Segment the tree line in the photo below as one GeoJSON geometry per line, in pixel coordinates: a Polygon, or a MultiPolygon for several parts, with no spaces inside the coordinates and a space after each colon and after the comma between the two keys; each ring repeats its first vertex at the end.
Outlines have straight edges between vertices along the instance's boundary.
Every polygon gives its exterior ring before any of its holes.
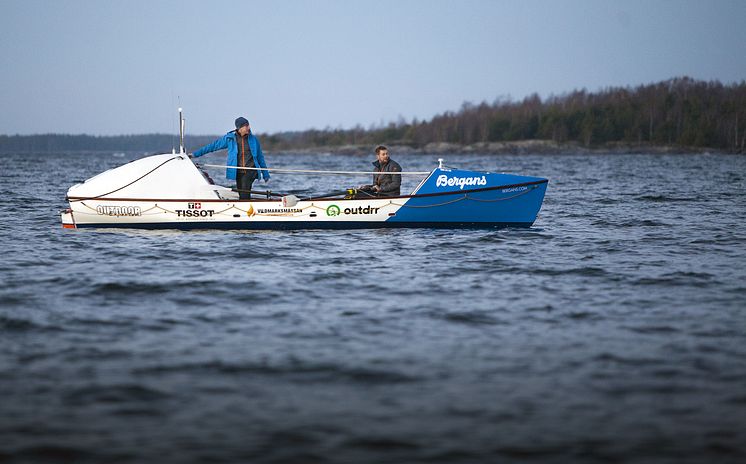
{"type": "Polygon", "coordinates": [[[464,103],[459,111],[442,113],[427,121],[400,122],[366,130],[359,126],[348,130],[312,130],[294,133],[276,134],[268,138],[278,149],[385,143],[407,145],[420,149],[430,143],[442,142],[460,145],[528,140],[547,140],[560,144],[571,142],[590,148],[622,143],[632,145],[658,145],[716,149],[744,154],[746,146],[746,81],[727,86],[717,81],[704,81],[683,77],[648,85],[609,88],[596,92],[580,90],[544,99],[535,94],[518,101],[499,99],[490,104],[484,102],[480,104],[464,103]]]}
{"type": "MultiPolygon", "coordinates": [[[[614,144],[678,146],[688,148],[709,148],[744,154],[746,147],[746,81],[727,85],[714,81],[704,81],[683,77],[636,87],[613,87],[594,92],[579,90],[543,99],[536,93],[519,101],[504,98],[478,104],[466,102],[458,111],[447,111],[426,121],[400,121],[366,129],[359,125],[351,129],[314,129],[261,135],[264,150],[285,151],[340,146],[372,146],[380,143],[423,148],[432,143],[447,143],[465,146],[481,143],[533,140],[546,140],[561,144],[571,142],[590,148],[614,144]]],[[[126,151],[164,152],[178,146],[178,136],[164,134],[101,136],[47,134],[26,136],[0,135],[0,152],[126,151]]],[[[217,136],[186,136],[185,143],[190,150],[213,141],[217,136]]]]}

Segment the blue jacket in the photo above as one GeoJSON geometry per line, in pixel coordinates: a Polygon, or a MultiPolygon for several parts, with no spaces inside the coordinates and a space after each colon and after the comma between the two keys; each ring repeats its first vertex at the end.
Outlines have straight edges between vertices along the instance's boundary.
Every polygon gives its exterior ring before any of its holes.
{"type": "MultiPolygon", "coordinates": [[[[227,148],[227,155],[226,166],[238,166],[238,149],[236,135],[236,131],[230,131],[227,134],[211,143],[197,150],[193,154],[194,157],[199,157],[208,153],[227,148]]],[[[269,172],[265,170],[267,166],[265,162],[259,141],[252,133],[249,133],[248,140],[250,149],[253,156],[255,167],[262,169],[257,172],[265,181],[269,180],[270,176],[269,172]]],[[[226,178],[232,180],[236,180],[236,169],[228,168],[226,171],[226,178]]]]}

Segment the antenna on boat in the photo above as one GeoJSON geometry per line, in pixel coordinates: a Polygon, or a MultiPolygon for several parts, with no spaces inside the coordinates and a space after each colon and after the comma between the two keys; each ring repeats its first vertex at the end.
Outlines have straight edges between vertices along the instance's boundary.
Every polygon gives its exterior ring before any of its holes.
{"type": "Polygon", "coordinates": [[[441,158],[438,158],[438,164],[439,162],[438,168],[442,169],[443,167],[443,161],[445,161],[441,158]]]}
{"type": "Polygon", "coordinates": [[[180,137],[180,154],[185,154],[184,137],[185,122],[184,120],[181,107],[178,108],[179,115],[180,137]]]}

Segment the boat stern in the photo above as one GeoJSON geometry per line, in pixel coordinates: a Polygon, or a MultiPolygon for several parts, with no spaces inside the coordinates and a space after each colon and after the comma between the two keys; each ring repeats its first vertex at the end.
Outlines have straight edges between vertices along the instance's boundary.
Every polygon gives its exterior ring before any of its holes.
{"type": "Polygon", "coordinates": [[[73,229],[77,227],[74,220],[73,215],[72,209],[68,208],[64,210],[60,211],[62,227],[67,229],[68,228],[73,229]]]}

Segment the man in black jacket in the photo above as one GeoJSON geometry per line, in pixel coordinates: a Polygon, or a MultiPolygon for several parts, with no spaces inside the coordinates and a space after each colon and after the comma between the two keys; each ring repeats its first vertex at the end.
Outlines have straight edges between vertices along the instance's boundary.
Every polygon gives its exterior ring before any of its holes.
{"type": "Polygon", "coordinates": [[[377,197],[400,196],[401,175],[397,174],[385,174],[389,172],[401,172],[401,166],[389,157],[388,148],[380,144],[375,150],[378,161],[373,162],[376,173],[373,178],[373,184],[360,186],[356,198],[368,198],[372,196],[377,197]]]}

